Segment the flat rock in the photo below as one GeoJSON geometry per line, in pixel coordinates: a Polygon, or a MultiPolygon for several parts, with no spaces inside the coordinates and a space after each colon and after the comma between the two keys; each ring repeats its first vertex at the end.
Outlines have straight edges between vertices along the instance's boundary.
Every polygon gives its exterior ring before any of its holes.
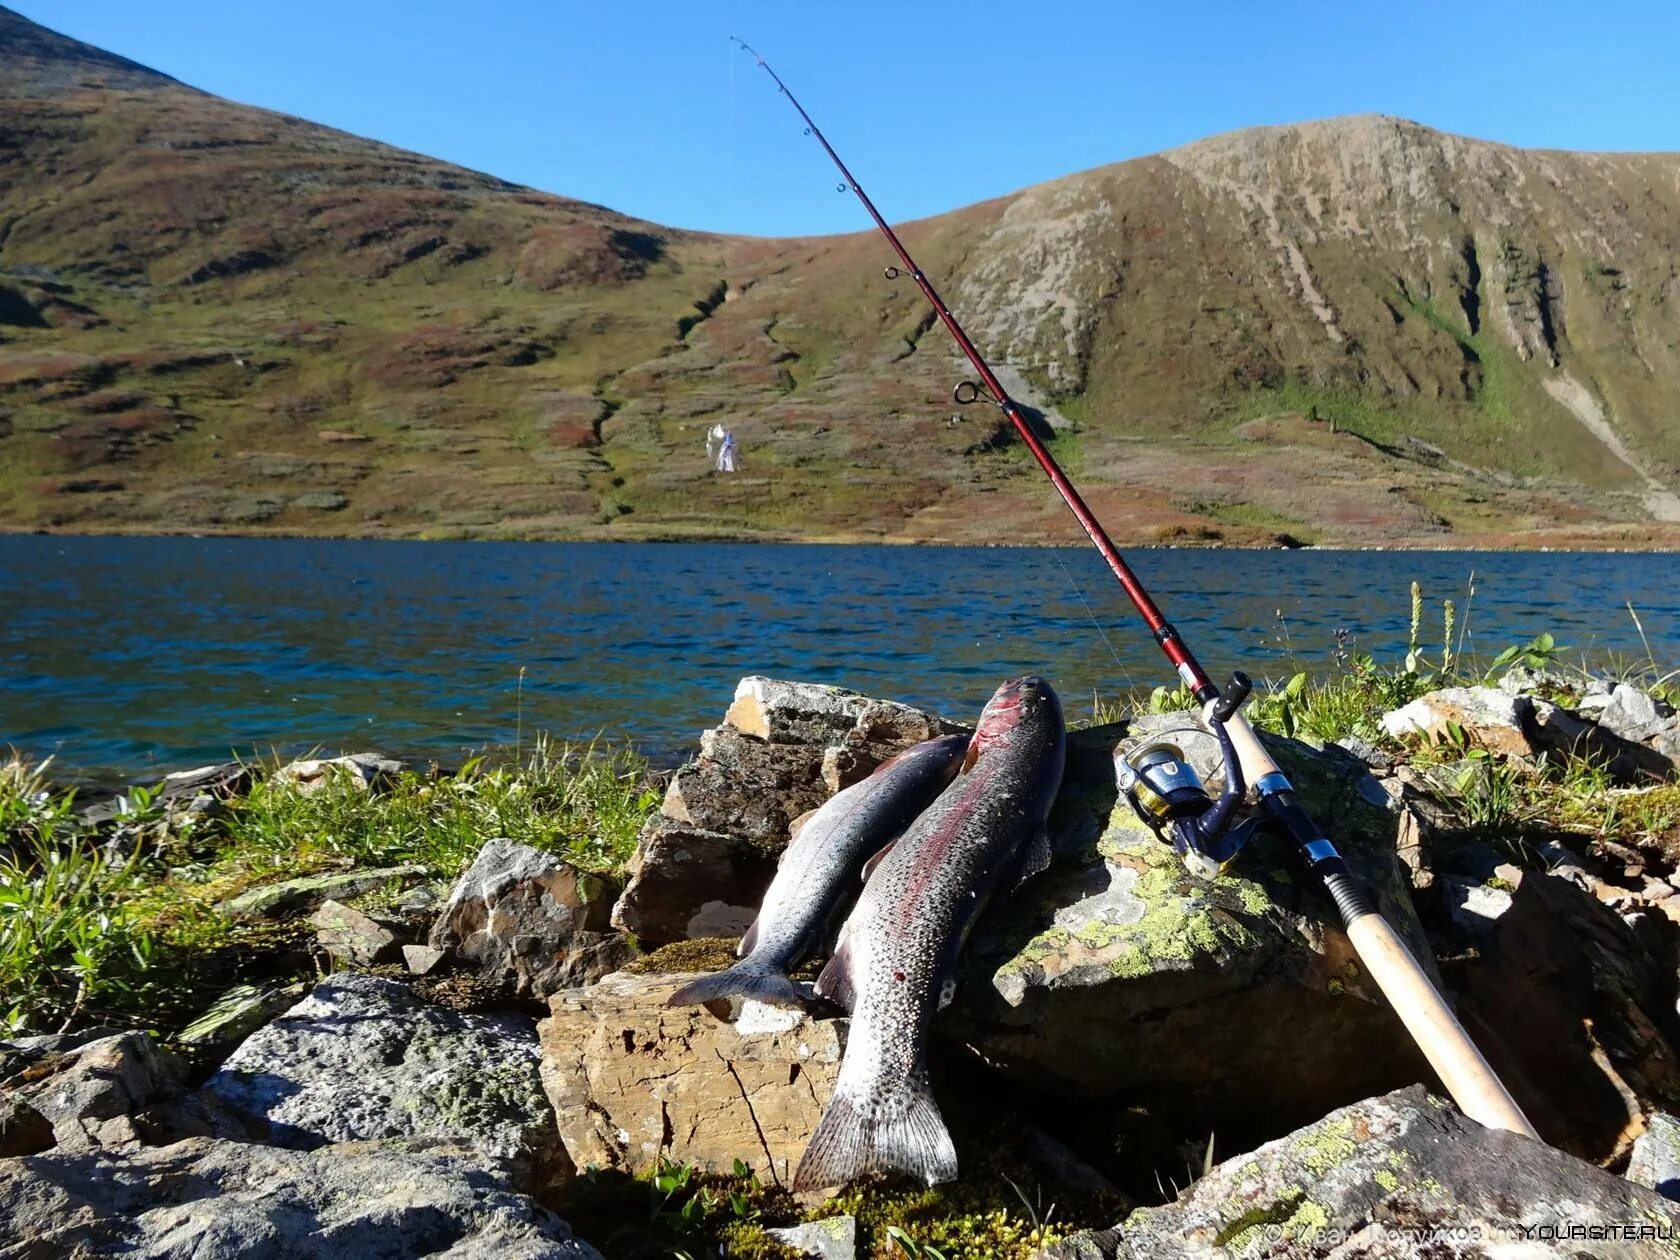
{"type": "Polygon", "coordinates": [[[124,1157],[56,1152],[0,1161],[0,1214],[9,1226],[0,1236],[0,1260],[44,1260],[51,1256],[130,1257],[136,1260],[273,1260],[406,1260],[418,1256],[474,1260],[601,1260],[599,1253],[574,1237],[566,1223],[521,1194],[513,1193],[470,1158],[370,1143],[325,1146],[308,1152],[195,1137],[163,1148],[143,1148],[124,1157]]]}
{"type": "Polygon", "coordinates": [[[551,1015],[538,1026],[543,1048],[542,1078],[567,1149],[576,1165],[647,1170],[665,1158],[727,1172],[737,1158],[785,1184],[829,1098],[838,1072],[842,1044],[836,1021],[815,1019],[801,1012],[744,1002],[732,1023],[705,1007],[667,1008],[666,997],[694,974],[619,974],[586,988],[563,991],[550,1000],[551,1015]]]}
{"type": "Polygon", "coordinates": [[[587,984],[621,967],[635,953],[627,941],[609,930],[616,883],[578,869],[550,854],[500,838],[488,841],[456,885],[429,934],[430,948],[452,955],[490,979],[507,984],[518,996],[543,999],[562,988],[587,984]]]}
{"type": "MultiPolygon", "coordinates": [[[[1369,1093],[1427,1078],[1427,1067],[1358,961],[1327,893],[1306,877],[1291,845],[1269,834],[1257,835],[1217,879],[1196,879],[1116,793],[1111,755],[1122,734],[1172,739],[1210,780],[1216,743],[1181,713],[1069,733],[1067,772],[1049,823],[1055,859],[1050,870],[995,901],[977,927],[959,967],[959,995],[945,1026],[989,1063],[1027,1084],[1081,1099],[1144,1097],[1217,1120],[1222,1134],[1244,1123],[1277,1134],[1369,1093]]],[[[1399,814],[1361,761],[1344,752],[1266,736],[1265,743],[1427,969],[1434,967],[1395,852],[1399,814]]]]}
{"type": "Polygon", "coordinates": [[[767,1233],[785,1246],[814,1260],[855,1260],[857,1224],[855,1217],[843,1215],[791,1227],[768,1229],[767,1233]]]}
{"type": "Polygon", "coordinates": [[[1436,742],[1448,737],[1450,727],[1459,727],[1471,741],[1492,752],[1525,758],[1537,751],[1524,726],[1531,703],[1526,696],[1511,694],[1495,687],[1464,687],[1441,689],[1422,696],[1402,708],[1383,715],[1379,722],[1385,733],[1397,738],[1421,734],[1436,742]]]}
{"type": "Polygon", "coordinates": [[[538,1074],[539,1053],[533,1021],[526,1017],[469,1015],[425,1004],[400,982],[368,975],[346,974],[329,978],[291,1010],[244,1041],[205,1086],[259,1141],[308,1150],[331,1142],[412,1137],[447,1140],[478,1151],[488,1160],[512,1169],[525,1187],[557,1185],[571,1173],[554,1137],[538,1074]]]}
{"type": "Polygon", "coordinates": [[[846,743],[859,744],[875,743],[895,749],[964,729],[943,719],[901,703],[876,699],[839,687],[751,676],[741,679],[724,722],[743,734],[771,743],[803,744],[819,747],[846,743]]]}
{"type": "Polygon", "coordinates": [[[238,985],[224,992],[211,1007],[181,1031],[177,1040],[192,1045],[230,1045],[238,1042],[301,999],[307,987],[300,982],[292,985],[238,985]]]}
{"type": "Polygon", "coordinates": [[[405,967],[410,973],[419,976],[428,975],[440,965],[448,956],[444,951],[427,945],[405,945],[402,949],[405,967]]]}
{"type": "Polygon", "coordinates": [[[371,966],[393,960],[399,951],[399,941],[394,933],[362,912],[335,900],[327,900],[310,915],[309,922],[317,928],[317,942],[332,957],[354,965],[371,966]]]}
{"type": "Polygon", "coordinates": [[[1203,1255],[1237,1260],[1372,1257],[1378,1260],[1429,1260],[1496,1256],[1612,1260],[1672,1254],[1670,1238],[1680,1213],[1660,1196],[1529,1138],[1482,1128],[1416,1086],[1341,1108],[1318,1123],[1218,1165],[1170,1204],[1137,1210],[1113,1230],[1077,1236],[1042,1252],[1046,1260],[1153,1260],[1159,1257],[1203,1255]]]}
{"type": "Polygon", "coordinates": [[[252,888],[226,901],[218,908],[232,917],[286,917],[312,911],[328,900],[343,900],[382,888],[393,882],[406,883],[422,878],[427,874],[426,868],[418,864],[405,864],[393,867],[360,869],[307,876],[252,888]]]}

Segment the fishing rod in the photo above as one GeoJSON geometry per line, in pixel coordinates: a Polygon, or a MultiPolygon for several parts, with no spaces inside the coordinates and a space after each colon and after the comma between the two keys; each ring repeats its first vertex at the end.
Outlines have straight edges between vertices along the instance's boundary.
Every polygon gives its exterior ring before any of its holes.
{"type": "MultiPolygon", "coordinates": [[[[774,81],[843,177],[837,191],[854,193],[905,268],[886,267],[888,280],[904,273],[915,282],[980,379],[991,401],[1001,410],[1107,564],[1225,748],[1236,751],[1236,765],[1226,771],[1244,776],[1254,789],[1263,815],[1289,836],[1332,897],[1356,953],[1464,1114],[1491,1128],[1538,1136],[1403,940],[1372,903],[1335,846],[1312,819],[1287,778],[1238,709],[1249,691],[1249,679],[1237,672],[1224,692],[1212,682],[1176,629],[1168,621],[951,311],[804,107],[762,56],[737,37],[730,36],[774,81]]],[[[1120,770],[1123,781],[1131,770],[1130,795],[1164,831],[1199,875],[1218,868],[1235,849],[1214,834],[1229,824],[1231,784],[1219,804],[1187,807],[1192,785],[1178,760],[1164,756],[1120,770]]],[[[960,405],[978,400],[982,387],[963,381],[953,395],[960,405]]]]}

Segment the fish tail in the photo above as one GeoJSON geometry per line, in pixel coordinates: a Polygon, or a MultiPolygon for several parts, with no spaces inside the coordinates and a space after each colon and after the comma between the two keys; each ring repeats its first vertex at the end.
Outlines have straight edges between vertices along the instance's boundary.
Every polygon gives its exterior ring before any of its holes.
{"type": "Polygon", "coordinates": [[[666,1006],[681,1006],[697,1005],[732,996],[754,999],[776,1005],[803,1005],[809,998],[807,991],[780,971],[772,967],[755,963],[749,958],[720,972],[700,978],[680,987],[667,998],[666,1006]]]}
{"type": "Polygon", "coordinates": [[[957,1159],[953,1144],[932,1094],[925,1069],[919,1069],[907,1077],[885,1083],[873,1097],[857,1098],[842,1087],[837,1089],[812,1136],[794,1176],[793,1189],[797,1192],[844,1185],[869,1172],[901,1171],[918,1177],[931,1185],[956,1179],[957,1159]]]}

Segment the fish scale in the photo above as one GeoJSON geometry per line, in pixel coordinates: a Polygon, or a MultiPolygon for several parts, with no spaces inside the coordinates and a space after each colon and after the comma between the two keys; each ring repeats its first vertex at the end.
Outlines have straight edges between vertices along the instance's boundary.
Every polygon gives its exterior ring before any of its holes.
{"type": "Polygon", "coordinates": [[[1001,685],[983,712],[965,762],[965,769],[878,863],[844,928],[837,952],[818,980],[817,991],[851,1009],[852,1020],[837,1086],[794,1177],[796,1191],[839,1185],[870,1171],[905,1171],[933,1183],[956,1177],[956,1154],[929,1087],[925,1053],[932,1017],[949,995],[956,955],[992,893],[1041,869],[1049,862],[1044,825],[1062,778],[1066,738],[1059,702],[1045,681],[1031,676],[1001,685]]]}

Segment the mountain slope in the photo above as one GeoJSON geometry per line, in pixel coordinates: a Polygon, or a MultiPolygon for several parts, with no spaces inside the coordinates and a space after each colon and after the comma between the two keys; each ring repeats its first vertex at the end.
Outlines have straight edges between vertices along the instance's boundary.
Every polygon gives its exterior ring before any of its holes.
{"type": "MultiPolygon", "coordinates": [[[[762,241],[674,231],[196,91],[0,12],[0,524],[36,528],[588,537],[703,536],[1069,539],[1070,522],[987,407],[952,408],[948,390],[963,373],[912,285],[880,278],[886,248],[874,235],[762,241]],[[707,470],[701,435],[721,421],[741,438],[745,471],[731,478],[707,470]]],[[[983,347],[1058,426],[1053,445],[1114,533],[1125,540],[1675,543],[1680,454],[1674,402],[1680,374],[1680,158],[1522,151],[1369,116],[1245,132],[1089,172],[904,228],[906,240],[983,347]]]]}

